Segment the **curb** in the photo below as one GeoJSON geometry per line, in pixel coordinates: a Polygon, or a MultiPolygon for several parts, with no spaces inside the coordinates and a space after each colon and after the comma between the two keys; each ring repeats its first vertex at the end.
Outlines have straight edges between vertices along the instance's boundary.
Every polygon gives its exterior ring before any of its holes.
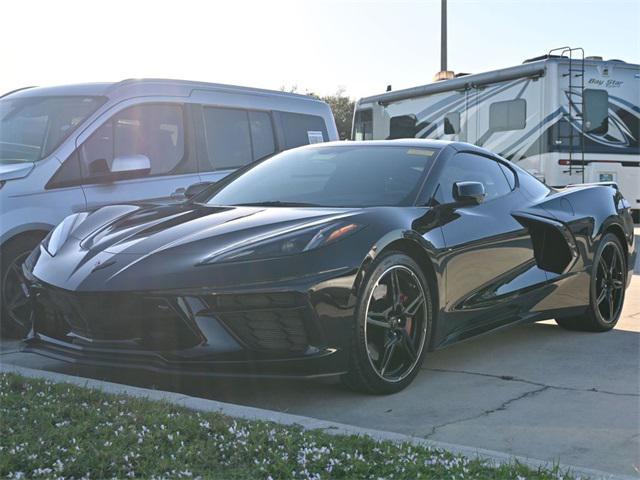
{"type": "Polygon", "coordinates": [[[206,412],[217,412],[228,416],[250,420],[268,421],[286,425],[297,425],[309,430],[323,430],[327,433],[338,435],[356,435],[367,436],[375,440],[383,441],[404,442],[450,452],[470,458],[479,458],[495,465],[508,464],[517,461],[533,469],[559,467],[562,472],[569,471],[573,474],[592,479],[623,480],[637,480],[637,477],[613,474],[597,470],[555,463],[506,453],[425,439],[392,432],[370,429],[297,415],[194,397],[178,393],[148,389],[87,378],[73,376],[59,373],[33,369],[0,362],[0,373],[14,373],[30,378],[47,380],[57,383],[67,383],[112,394],[125,395],[140,398],[163,401],[194,410],[206,412]]]}

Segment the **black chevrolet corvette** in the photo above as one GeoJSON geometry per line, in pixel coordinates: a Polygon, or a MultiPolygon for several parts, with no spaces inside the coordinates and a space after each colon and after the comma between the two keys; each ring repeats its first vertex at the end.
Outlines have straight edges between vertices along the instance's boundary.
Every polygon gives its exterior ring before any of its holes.
{"type": "Polygon", "coordinates": [[[366,392],[391,393],[406,387],[416,375],[427,352],[508,325],[554,318],[564,328],[593,331],[610,331],[619,319],[636,254],[629,206],[614,185],[581,185],[557,191],[549,188],[522,169],[485,150],[467,144],[418,140],[328,143],[291,150],[251,166],[202,191],[183,203],[109,206],[87,213],[74,214],[62,222],[27,259],[22,270],[34,307],[34,328],[26,342],[27,350],[74,362],[195,375],[297,377],[341,375],[347,384],[366,392]]]}

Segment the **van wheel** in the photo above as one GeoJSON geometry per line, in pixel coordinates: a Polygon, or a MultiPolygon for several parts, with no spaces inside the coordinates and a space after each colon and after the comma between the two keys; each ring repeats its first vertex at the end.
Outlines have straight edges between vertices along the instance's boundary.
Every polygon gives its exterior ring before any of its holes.
{"type": "Polygon", "coordinates": [[[617,323],[623,307],[627,272],[626,266],[625,255],[619,240],[614,234],[608,233],[602,239],[594,257],[590,283],[590,304],[586,312],[582,315],[555,319],[558,324],[565,329],[574,330],[600,332],[611,330],[617,323]]]}
{"type": "Polygon", "coordinates": [[[411,257],[399,252],[390,252],[383,255],[374,263],[359,297],[356,318],[349,356],[349,369],[342,379],[348,387],[367,393],[386,394],[398,392],[410,384],[418,373],[424,357],[432,329],[432,296],[429,285],[421,269],[411,257]]]}
{"type": "Polygon", "coordinates": [[[0,252],[0,294],[1,298],[0,319],[0,333],[3,338],[25,338],[31,329],[32,323],[32,310],[30,302],[23,289],[24,278],[22,272],[22,265],[26,258],[40,242],[43,236],[34,234],[29,234],[11,240],[1,247],[0,252]]]}

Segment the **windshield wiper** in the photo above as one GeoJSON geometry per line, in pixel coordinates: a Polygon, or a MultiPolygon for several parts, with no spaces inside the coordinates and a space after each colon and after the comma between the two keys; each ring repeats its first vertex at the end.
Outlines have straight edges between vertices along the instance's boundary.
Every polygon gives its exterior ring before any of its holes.
{"type": "Polygon", "coordinates": [[[236,206],[254,206],[277,207],[321,207],[321,205],[311,203],[297,202],[270,201],[262,201],[260,202],[254,202],[234,204],[236,206]]]}

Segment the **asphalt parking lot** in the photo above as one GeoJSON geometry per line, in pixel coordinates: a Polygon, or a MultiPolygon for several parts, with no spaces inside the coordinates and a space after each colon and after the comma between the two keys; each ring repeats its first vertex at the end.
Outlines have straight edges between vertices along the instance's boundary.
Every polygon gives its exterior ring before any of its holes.
{"type": "Polygon", "coordinates": [[[30,367],[105,379],[112,381],[179,391],[187,394],[303,415],[365,427],[403,433],[461,445],[494,450],[619,474],[640,476],[640,276],[635,274],[627,294],[623,315],[615,330],[602,334],[596,334],[564,331],[551,322],[520,326],[470,341],[429,355],[422,372],[411,387],[396,395],[380,397],[359,395],[345,390],[335,381],[289,381],[161,379],[151,375],[80,368],[19,351],[19,342],[2,342],[0,361],[30,367]]]}

